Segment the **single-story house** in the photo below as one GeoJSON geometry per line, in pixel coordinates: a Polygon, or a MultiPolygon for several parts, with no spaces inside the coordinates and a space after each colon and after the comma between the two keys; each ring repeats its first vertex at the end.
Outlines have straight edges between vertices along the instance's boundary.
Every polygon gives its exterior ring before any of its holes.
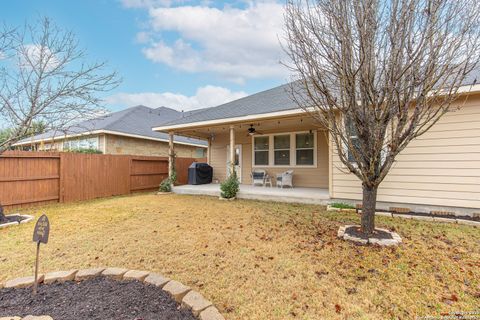
{"type": "MultiPolygon", "coordinates": [[[[115,112],[90,120],[83,121],[61,131],[51,131],[21,140],[13,145],[16,149],[44,151],[48,150],[63,151],[79,149],[96,149],[105,154],[123,154],[153,156],[168,156],[169,146],[169,138],[168,134],[152,131],[152,126],[182,118],[189,115],[164,106],[154,109],[143,106],[136,106],[121,111],[115,112]]],[[[174,136],[173,140],[177,157],[204,158],[207,152],[207,141],[181,136],[174,136]]]]}
{"type": "MultiPolygon", "coordinates": [[[[242,185],[240,189],[251,190],[252,169],[265,169],[271,177],[287,170],[293,170],[293,189],[281,191],[282,196],[288,197],[288,192],[304,194],[306,198],[321,195],[318,199],[356,203],[360,202],[362,197],[361,184],[357,177],[348,172],[337,156],[335,148],[326,130],[317,124],[303,109],[299,109],[289,94],[287,84],[261,92],[215,107],[203,109],[191,115],[154,127],[155,131],[207,140],[209,146],[207,158],[213,169],[214,180],[222,181],[228,176],[230,159],[235,160],[235,169],[242,185]]],[[[479,212],[480,204],[480,86],[472,78],[466,82],[462,99],[428,132],[411,143],[398,157],[395,165],[381,185],[378,192],[379,209],[392,206],[404,206],[416,211],[445,210],[468,213],[479,212]]],[[[251,193],[267,194],[269,188],[256,187],[251,193]]],[[[203,187],[206,195],[212,188],[203,187]]]]}

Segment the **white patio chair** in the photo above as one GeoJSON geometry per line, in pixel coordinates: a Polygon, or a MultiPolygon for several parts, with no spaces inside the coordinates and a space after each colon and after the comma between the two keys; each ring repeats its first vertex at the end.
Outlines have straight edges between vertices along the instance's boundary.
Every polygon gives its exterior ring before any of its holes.
{"type": "Polygon", "coordinates": [[[276,179],[276,183],[277,187],[282,188],[285,186],[289,186],[289,187],[293,188],[293,170],[289,170],[280,174],[277,174],[276,179]]]}
{"type": "Polygon", "coordinates": [[[266,170],[262,169],[254,169],[251,174],[252,182],[252,184],[253,186],[258,185],[264,186],[265,184],[265,178],[267,177],[267,173],[266,170]]]}

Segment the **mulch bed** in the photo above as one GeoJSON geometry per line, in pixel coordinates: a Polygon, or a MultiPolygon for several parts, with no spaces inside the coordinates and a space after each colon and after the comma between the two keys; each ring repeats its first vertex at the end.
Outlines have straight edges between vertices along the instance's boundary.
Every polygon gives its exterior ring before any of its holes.
{"type": "Polygon", "coordinates": [[[39,286],[37,295],[33,297],[32,288],[16,289],[0,289],[0,316],[50,315],[54,320],[88,319],[143,320],[159,320],[163,319],[182,320],[196,320],[190,310],[180,309],[178,304],[164,291],[159,287],[135,281],[118,281],[103,277],[98,277],[93,279],[80,282],[69,281],[64,283],[57,283],[39,286]]]}
{"type": "Polygon", "coordinates": [[[391,233],[376,229],[375,230],[372,235],[371,234],[368,238],[364,233],[362,233],[359,227],[353,226],[345,229],[345,234],[366,240],[370,238],[377,238],[382,240],[393,239],[391,233]]]}
{"type": "Polygon", "coordinates": [[[459,215],[447,214],[443,215],[433,214],[421,212],[400,213],[397,212],[392,212],[393,214],[400,215],[410,215],[414,216],[433,217],[442,218],[455,219],[459,219],[473,221],[480,221],[480,217],[475,217],[464,215],[459,215]]]}
{"type": "Polygon", "coordinates": [[[0,222],[0,225],[3,224],[14,222],[18,222],[19,223],[23,220],[27,219],[27,217],[19,215],[8,215],[10,216],[5,216],[6,220],[0,222]]]}

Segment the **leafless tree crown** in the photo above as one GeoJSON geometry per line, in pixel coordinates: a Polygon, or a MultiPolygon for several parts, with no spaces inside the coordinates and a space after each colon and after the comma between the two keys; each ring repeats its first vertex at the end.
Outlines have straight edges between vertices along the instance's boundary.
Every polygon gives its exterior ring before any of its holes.
{"type": "Polygon", "coordinates": [[[102,107],[102,101],[99,95],[116,87],[120,81],[116,73],[108,71],[105,62],[86,63],[86,52],[79,47],[78,43],[73,33],[62,29],[53,24],[48,18],[42,18],[35,24],[28,24],[4,35],[6,47],[3,51],[5,58],[0,60],[0,112],[1,122],[12,129],[12,136],[0,146],[0,151],[5,149],[13,143],[25,137],[34,122],[41,122],[48,125],[47,129],[54,130],[60,130],[68,126],[72,123],[96,114],[102,107]]]}
{"type": "Polygon", "coordinates": [[[462,84],[475,82],[468,79],[477,66],[480,56],[480,7],[475,0],[338,0],[298,1],[288,0],[285,13],[287,45],[285,49],[292,61],[289,65],[297,80],[291,86],[293,99],[329,131],[343,164],[363,182],[364,186],[377,187],[389,171],[396,157],[411,141],[425,132],[451,109],[452,102],[457,98],[462,84]]]}

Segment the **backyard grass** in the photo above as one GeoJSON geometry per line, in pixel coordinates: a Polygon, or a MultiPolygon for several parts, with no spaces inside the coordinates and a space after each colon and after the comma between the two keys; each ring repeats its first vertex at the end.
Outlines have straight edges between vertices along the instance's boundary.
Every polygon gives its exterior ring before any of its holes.
{"type": "MultiPolygon", "coordinates": [[[[360,221],[355,213],[326,212],[323,206],[283,204],[242,200],[220,201],[216,198],[193,196],[140,194],[135,196],[113,198],[73,204],[55,205],[23,211],[36,214],[37,219],[42,212],[48,215],[51,223],[50,242],[41,250],[41,272],[97,266],[114,266],[155,271],[180,281],[201,292],[217,306],[227,319],[406,319],[429,315],[436,316],[450,312],[478,310],[480,305],[480,229],[475,227],[389,218],[377,218],[377,225],[395,230],[404,238],[404,244],[397,248],[362,247],[335,238],[339,225],[360,221]]],[[[35,246],[31,241],[34,223],[0,230],[0,281],[33,273],[35,246]]]]}

